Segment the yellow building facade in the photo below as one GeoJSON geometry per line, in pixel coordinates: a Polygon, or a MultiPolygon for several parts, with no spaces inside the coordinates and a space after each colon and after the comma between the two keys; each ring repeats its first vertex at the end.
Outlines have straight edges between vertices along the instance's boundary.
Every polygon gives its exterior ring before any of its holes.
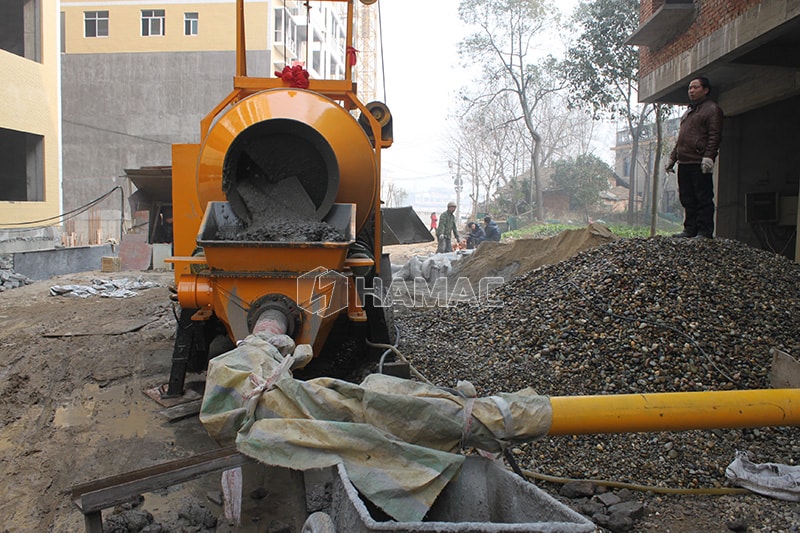
{"type": "MultiPolygon", "coordinates": [[[[208,1],[172,0],[157,2],[138,0],[61,0],[63,43],[63,52],[67,54],[95,54],[173,52],[219,52],[235,50],[235,0],[208,1]]],[[[344,50],[337,50],[336,33],[344,34],[343,20],[347,6],[340,2],[319,2],[311,4],[298,0],[245,0],[246,28],[246,49],[268,51],[272,59],[272,68],[279,69],[293,61],[303,62],[315,78],[334,78],[344,67],[344,50]],[[306,31],[306,45],[298,41],[306,31]]],[[[354,69],[354,79],[370,93],[375,93],[377,30],[377,7],[356,2],[357,48],[362,57],[361,66],[354,69]]],[[[272,76],[274,72],[259,72],[252,75],[272,76]]]]}
{"type": "MultiPolygon", "coordinates": [[[[83,1],[63,0],[61,4],[64,28],[64,52],[68,54],[210,51],[229,51],[235,49],[235,0],[225,0],[217,2],[175,1],[154,2],[121,0],[83,1]]],[[[247,49],[267,49],[269,14],[271,0],[245,1],[247,16],[247,49]]]]}
{"type": "Polygon", "coordinates": [[[58,223],[61,205],[60,170],[60,94],[59,13],[56,1],[28,0],[24,2],[10,2],[0,6],[0,17],[4,34],[4,48],[0,50],[0,169],[0,240],[12,240],[26,228],[38,228],[58,223]]]}

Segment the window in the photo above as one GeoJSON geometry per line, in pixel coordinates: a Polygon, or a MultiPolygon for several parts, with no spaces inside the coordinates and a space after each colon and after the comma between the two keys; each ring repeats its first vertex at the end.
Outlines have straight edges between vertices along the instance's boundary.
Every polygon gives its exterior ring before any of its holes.
{"type": "Polygon", "coordinates": [[[283,48],[283,55],[285,59],[296,57],[297,28],[296,24],[287,11],[283,8],[279,8],[274,11],[275,16],[274,25],[274,44],[283,48]]]}
{"type": "Polygon", "coordinates": [[[108,11],[86,11],[84,14],[84,36],[88,38],[93,37],[107,37],[109,26],[108,11]]]}
{"type": "Polygon", "coordinates": [[[321,75],[321,51],[317,50],[312,52],[312,67],[313,71],[319,75],[321,75]]]}
{"type": "Polygon", "coordinates": [[[186,12],[184,15],[184,34],[187,36],[193,36],[198,35],[198,12],[186,12]]]}
{"type": "Polygon", "coordinates": [[[142,36],[165,36],[165,27],[164,23],[165,15],[165,10],[142,10],[142,36]]]}
{"type": "Polygon", "coordinates": [[[0,128],[0,201],[44,201],[43,143],[43,136],[8,129],[0,128]]]}
{"type": "Polygon", "coordinates": [[[284,9],[275,9],[274,14],[274,40],[276,43],[280,43],[283,41],[284,29],[284,9]]]}
{"type": "Polygon", "coordinates": [[[41,62],[40,7],[40,0],[2,0],[0,4],[0,49],[37,62],[41,62]]]}

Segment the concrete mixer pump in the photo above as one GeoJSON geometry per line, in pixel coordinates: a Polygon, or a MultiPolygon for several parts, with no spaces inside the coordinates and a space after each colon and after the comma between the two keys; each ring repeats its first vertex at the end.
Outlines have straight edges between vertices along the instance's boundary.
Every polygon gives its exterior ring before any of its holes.
{"type": "MultiPolygon", "coordinates": [[[[256,330],[266,329],[290,335],[298,344],[312,344],[316,357],[323,353],[333,331],[377,343],[390,343],[395,339],[389,309],[380,302],[380,280],[388,287],[391,266],[383,250],[385,226],[380,197],[380,151],[392,145],[392,116],[383,102],[361,103],[352,76],[356,50],[353,46],[354,0],[327,0],[346,12],[345,64],[343,79],[311,79],[302,64],[288,65],[274,77],[249,77],[245,71],[244,0],[236,0],[236,72],[233,89],[200,123],[200,143],[173,145],[173,205],[175,281],[181,309],[169,383],[163,397],[182,396],[186,372],[204,370],[209,358],[256,330]]],[[[425,242],[433,239],[415,215],[389,234],[413,234],[402,242],[425,242]]]]}

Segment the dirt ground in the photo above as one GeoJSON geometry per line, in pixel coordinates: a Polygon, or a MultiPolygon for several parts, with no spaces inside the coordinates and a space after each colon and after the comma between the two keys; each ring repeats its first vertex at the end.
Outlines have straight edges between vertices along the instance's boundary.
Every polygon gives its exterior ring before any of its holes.
{"type": "MultiPolygon", "coordinates": [[[[0,465],[5,486],[0,504],[0,530],[11,532],[72,532],[84,530],[83,516],[68,497],[74,485],[218,448],[194,417],[170,424],[158,412],[164,408],[143,393],[168,381],[176,320],[167,288],[173,277],[169,272],[115,272],[89,272],[41,281],[0,294],[0,424],[0,465]],[[132,298],[50,296],[50,287],[74,284],[90,285],[92,279],[140,278],[159,283],[159,287],[142,290],[132,298]]],[[[174,491],[148,497],[151,508],[166,508],[192,492],[181,487],[174,491]]]]}
{"type": "MultiPolygon", "coordinates": [[[[0,293],[0,472],[4,481],[0,509],[0,532],[73,532],[85,530],[83,516],[70,499],[72,486],[218,448],[195,416],[171,423],[158,413],[164,408],[144,393],[168,381],[176,320],[167,286],[174,280],[171,272],[148,271],[112,273],[89,272],[59,277],[0,293]],[[141,290],[132,298],[50,296],[50,287],[90,283],[92,279],[140,278],[159,283],[158,287],[141,290]]],[[[658,507],[649,509],[649,522],[660,531],[728,531],[717,519],[705,520],[709,504],[663,499],[658,507]]],[[[219,475],[145,495],[145,505],[159,523],[174,520],[177,507],[188,499],[200,502],[217,516],[222,508],[208,499],[208,493],[218,489],[219,475]]],[[[286,510],[294,504],[281,501],[280,485],[268,481],[264,484],[276,490],[261,501],[268,503],[237,531],[299,531],[299,523],[275,510],[286,510]]],[[[393,263],[403,263],[403,254],[432,254],[433,243],[393,250],[393,263]]],[[[222,523],[216,531],[232,531],[222,523]]]]}
{"type": "Polygon", "coordinates": [[[619,238],[602,224],[592,224],[584,228],[563,231],[553,237],[534,239],[522,239],[514,241],[494,242],[483,242],[475,251],[468,261],[456,263],[455,275],[467,278],[475,282],[485,277],[498,276],[507,280],[547,264],[553,264],[572,257],[581,251],[596,247],[619,238]]]}

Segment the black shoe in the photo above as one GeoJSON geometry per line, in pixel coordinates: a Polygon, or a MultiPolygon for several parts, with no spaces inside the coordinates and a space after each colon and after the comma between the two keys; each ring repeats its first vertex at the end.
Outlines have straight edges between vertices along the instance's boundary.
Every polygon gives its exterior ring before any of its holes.
{"type": "Polygon", "coordinates": [[[694,237],[694,238],[699,239],[713,239],[713,237],[712,235],[704,234],[699,234],[694,237]]]}
{"type": "Polygon", "coordinates": [[[683,232],[672,234],[673,239],[674,238],[691,238],[696,237],[696,235],[683,231],[683,232]]]}

